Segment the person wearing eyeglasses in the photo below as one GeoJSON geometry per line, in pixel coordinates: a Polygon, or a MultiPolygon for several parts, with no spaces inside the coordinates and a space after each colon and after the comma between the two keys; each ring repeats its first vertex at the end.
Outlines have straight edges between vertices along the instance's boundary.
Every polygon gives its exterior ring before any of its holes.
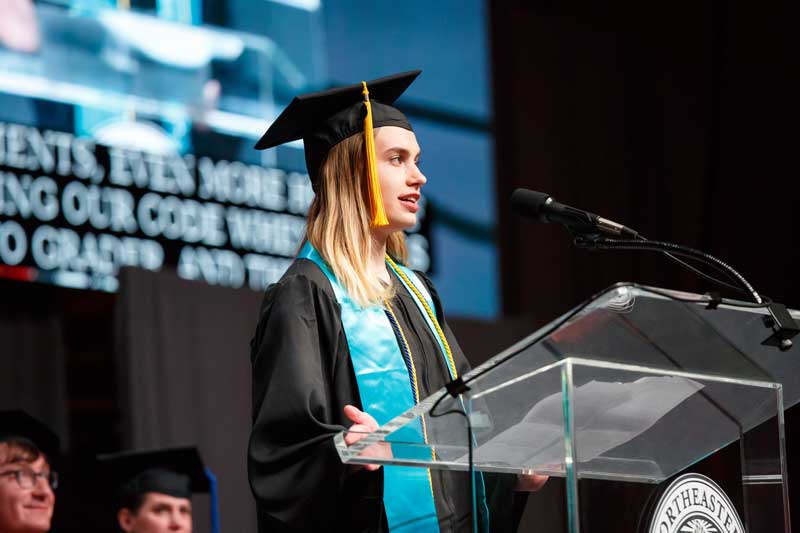
{"type": "Polygon", "coordinates": [[[58,452],[59,446],[58,437],[43,423],[20,410],[0,411],[0,533],[28,533],[49,531],[56,499],[55,492],[58,482],[57,473],[51,469],[51,463],[58,452]]]}

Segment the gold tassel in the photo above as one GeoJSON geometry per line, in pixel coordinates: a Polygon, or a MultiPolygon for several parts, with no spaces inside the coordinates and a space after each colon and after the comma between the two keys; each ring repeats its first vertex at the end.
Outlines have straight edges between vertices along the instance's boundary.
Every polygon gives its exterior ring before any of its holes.
{"type": "Polygon", "coordinates": [[[371,106],[366,82],[362,81],[363,88],[364,102],[366,109],[366,116],[364,120],[364,131],[369,184],[368,184],[371,213],[371,217],[370,227],[380,227],[387,226],[389,223],[385,213],[377,170],[371,106]]]}

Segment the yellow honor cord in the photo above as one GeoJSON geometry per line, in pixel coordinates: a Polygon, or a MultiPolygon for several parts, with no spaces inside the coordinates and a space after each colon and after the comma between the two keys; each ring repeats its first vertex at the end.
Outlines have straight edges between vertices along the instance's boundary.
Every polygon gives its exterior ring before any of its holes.
{"type": "Polygon", "coordinates": [[[366,116],[364,120],[364,132],[367,163],[368,185],[371,214],[370,227],[381,227],[389,225],[385,212],[380,187],[377,169],[373,128],[371,104],[369,98],[369,94],[366,82],[362,81],[364,99],[364,103],[366,108],[366,116]]]}
{"type": "MultiPolygon", "coordinates": [[[[410,345],[407,340],[394,311],[388,300],[385,300],[386,309],[391,315],[396,325],[409,356],[411,371],[412,385],[414,389],[416,398],[419,398],[419,393],[417,377],[414,362],[413,355],[411,351],[410,345]]],[[[423,434],[424,443],[428,443],[427,429],[424,414],[420,415],[423,434]]],[[[429,467],[427,473],[432,496],[435,497],[433,487],[432,476],[429,467]]],[[[431,459],[436,460],[435,449],[431,449],[431,459]]]]}
{"type": "Polygon", "coordinates": [[[386,261],[390,264],[392,268],[403,280],[416,296],[421,303],[435,328],[444,348],[447,359],[452,375],[453,381],[459,377],[449,344],[434,314],[423,295],[419,291],[414,284],[396,264],[391,257],[387,254],[386,261]]]}

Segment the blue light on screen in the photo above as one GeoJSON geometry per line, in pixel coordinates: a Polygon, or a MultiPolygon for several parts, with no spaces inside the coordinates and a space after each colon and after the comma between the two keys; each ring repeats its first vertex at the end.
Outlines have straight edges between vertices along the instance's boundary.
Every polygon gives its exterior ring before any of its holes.
{"type": "MultiPolygon", "coordinates": [[[[429,180],[424,190],[429,205],[426,235],[430,253],[430,272],[450,315],[490,318],[499,314],[497,252],[494,236],[496,223],[486,9],[482,0],[380,2],[360,0],[131,0],[129,12],[114,9],[117,3],[105,0],[50,0],[35,3],[42,42],[34,55],[0,47],[0,123],[28,125],[32,135],[49,135],[47,129],[75,136],[90,135],[100,145],[126,131],[142,133],[138,149],[147,151],[157,144],[184,156],[245,163],[280,170],[295,184],[304,171],[301,144],[266,152],[255,152],[251,146],[294,95],[413,69],[423,69],[423,73],[397,104],[410,118],[423,151],[422,168],[429,180]],[[160,36],[161,48],[141,36],[154,32],[160,36]],[[184,11],[192,16],[185,20],[172,15],[184,11]]],[[[164,243],[167,257],[178,254],[178,243],[164,243]]],[[[26,231],[35,232],[35,221],[25,220],[26,231]]],[[[90,286],[98,288],[115,286],[105,282],[90,286]]],[[[231,250],[243,256],[253,250],[231,250]]],[[[270,280],[278,273],[277,267],[270,270],[270,280]]],[[[78,235],[87,229],[74,227],[78,235]]]]}
{"type": "Polygon", "coordinates": [[[441,295],[449,315],[489,318],[497,316],[499,309],[497,251],[493,236],[496,218],[491,121],[486,8],[481,0],[378,2],[346,0],[323,3],[328,75],[332,83],[351,83],[405,70],[422,69],[423,73],[398,102],[398,107],[407,111],[422,150],[422,169],[428,178],[424,193],[432,204],[431,243],[433,254],[431,276],[441,295]]]}
{"type": "Polygon", "coordinates": [[[499,311],[496,248],[493,238],[493,230],[495,223],[495,195],[492,162],[492,138],[485,133],[456,128],[427,120],[411,118],[423,152],[422,169],[428,179],[423,191],[431,204],[433,265],[431,276],[445,303],[445,309],[450,314],[484,317],[495,317],[499,311]]]}

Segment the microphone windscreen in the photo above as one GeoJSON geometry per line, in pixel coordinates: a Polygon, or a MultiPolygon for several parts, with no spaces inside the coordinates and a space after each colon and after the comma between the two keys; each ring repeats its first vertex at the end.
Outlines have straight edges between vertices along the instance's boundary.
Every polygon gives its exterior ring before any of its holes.
{"type": "Polygon", "coordinates": [[[512,209],[516,214],[527,217],[540,218],[542,208],[550,197],[548,194],[521,188],[517,188],[512,194],[510,198],[512,209]]]}

